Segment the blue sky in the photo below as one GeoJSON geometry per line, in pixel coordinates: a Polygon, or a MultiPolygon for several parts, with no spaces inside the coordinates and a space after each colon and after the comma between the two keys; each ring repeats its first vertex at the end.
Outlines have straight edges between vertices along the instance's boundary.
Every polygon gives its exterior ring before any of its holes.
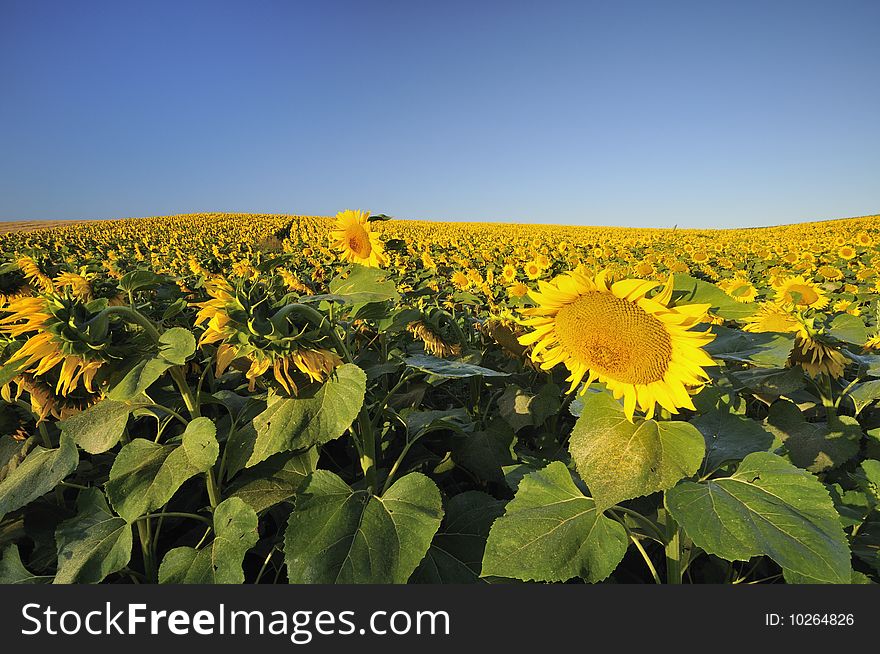
{"type": "Polygon", "coordinates": [[[880,213],[880,2],[748,2],[453,2],[386,1],[266,2],[60,2],[0,0],[0,219],[102,218],[207,211],[331,214],[343,208],[361,208],[407,218],[652,226],[730,227],[880,213]]]}

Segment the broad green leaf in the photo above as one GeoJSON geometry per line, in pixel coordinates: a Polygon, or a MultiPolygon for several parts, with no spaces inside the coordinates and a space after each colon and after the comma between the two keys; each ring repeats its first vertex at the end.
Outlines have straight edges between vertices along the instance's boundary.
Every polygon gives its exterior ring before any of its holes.
{"type": "Polygon", "coordinates": [[[365,491],[355,491],[330,471],[319,470],[314,473],[306,489],[297,496],[295,508],[290,516],[285,537],[285,549],[289,580],[293,583],[405,583],[426,553],[443,515],[440,493],[433,481],[419,473],[412,473],[396,481],[382,497],[372,496],[365,491]]]}
{"type": "Polygon", "coordinates": [[[125,567],[130,560],[132,545],[132,528],[125,520],[112,514],[102,493],[95,487],[81,492],[77,500],[77,514],[72,518],[61,523],[56,530],[56,540],[58,548],[58,569],[54,583],[59,584],[82,583],[99,583],[107,576],[125,567]]]}
{"type": "Polygon", "coordinates": [[[70,436],[82,449],[91,454],[98,454],[108,451],[118,443],[125,429],[131,409],[129,404],[108,399],[104,399],[84,411],[58,423],[62,431],[70,436]]]}
{"type": "Polygon", "coordinates": [[[187,329],[180,327],[174,327],[161,334],[159,341],[159,357],[163,359],[170,364],[175,365],[183,365],[186,361],[196,350],[196,341],[194,335],[187,329]]]}
{"type": "Polygon", "coordinates": [[[858,384],[852,388],[848,394],[854,405],[856,415],[876,400],[880,399],[880,380],[872,380],[858,384]]]}
{"type": "Polygon", "coordinates": [[[714,358],[725,360],[753,364],[759,366],[779,369],[784,367],[794,346],[794,335],[787,333],[751,333],[716,325],[711,328],[717,337],[703,348],[714,358]]]}
{"type": "Polygon", "coordinates": [[[36,584],[47,583],[51,581],[50,577],[37,576],[28,571],[22,563],[17,545],[10,543],[0,554],[0,585],[36,584]]]}
{"type": "Polygon", "coordinates": [[[337,296],[349,304],[365,304],[374,302],[395,301],[400,298],[393,280],[387,279],[388,272],[379,269],[353,264],[349,274],[345,277],[338,276],[332,280],[329,285],[330,294],[337,296]]]}
{"type": "Polygon", "coordinates": [[[417,355],[411,357],[407,357],[404,361],[407,366],[443,378],[463,378],[476,376],[493,377],[500,377],[509,376],[509,373],[502,372],[460,361],[448,360],[426,355],[417,355]]]}
{"type": "Polygon", "coordinates": [[[0,387],[1,387],[13,380],[19,373],[27,367],[27,357],[13,362],[0,365],[0,387]]]}
{"type": "Polygon", "coordinates": [[[242,430],[229,442],[229,471],[233,474],[245,467],[251,467],[277,453],[288,451],[303,450],[338,438],[349,428],[357,416],[363,404],[366,387],[366,374],[355,364],[344,364],[336,370],[335,376],[322,384],[311,397],[285,398],[271,395],[266,410],[254,418],[249,429],[242,430]]]}
{"type": "Polygon", "coordinates": [[[767,451],[773,444],[773,435],[762,427],[760,423],[744,416],[735,415],[721,409],[714,409],[691,420],[691,424],[698,429],[705,439],[706,445],[706,457],[704,469],[711,471],[728,462],[740,460],[752,452],[767,451]]]}
{"type": "Polygon", "coordinates": [[[621,524],[604,516],[591,498],[585,497],[575,485],[566,466],[560,462],[553,462],[546,467],[523,478],[513,500],[507,504],[505,512],[491,527],[482,564],[482,576],[498,576],[530,581],[560,582],[579,577],[594,583],[607,578],[622,560],[629,542],[625,529],[621,524]]]}
{"type": "Polygon", "coordinates": [[[875,510],[869,514],[858,530],[852,544],[852,550],[854,555],[872,567],[878,572],[880,572],[880,511],[875,510]]]}
{"type": "Polygon", "coordinates": [[[499,411],[501,415],[516,432],[528,426],[541,426],[547,418],[557,413],[561,405],[560,398],[562,394],[560,388],[553,384],[545,384],[537,394],[531,393],[513,385],[509,385],[498,400],[499,411]]]}
{"type": "Polygon", "coordinates": [[[747,455],[733,476],[700,483],[685,480],[665,494],[666,507],[696,545],[707,552],[728,560],[747,560],[755,556],[767,555],[782,567],[788,583],[848,583],[850,578],[850,553],[840,521],[828,492],[813,475],[792,465],[773,453],[758,452],[747,455]]]}
{"type": "Polygon", "coordinates": [[[503,481],[504,475],[502,468],[515,462],[515,457],[513,449],[516,438],[511,428],[503,422],[498,425],[494,425],[484,430],[466,434],[452,452],[452,460],[481,479],[499,482],[503,481]]]}
{"type": "Polygon", "coordinates": [[[304,452],[289,452],[277,454],[258,464],[242,472],[228,488],[227,492],[230,497],[239,497],[258,513],[275,505],[292,499],[316,468],[318,457],[318,448],[314,447],[304,452]]]}
{"type": "Polygon", "coordinates": [[[146,270],[134,270],[122,276],[119,283],[119,288],[127,292],[131,291],[152,289],[161,284],[165,279],[162,275],[146,270]]]}
{"type": "Polygon", "coordinates": [[[24,506],[52,490],[66,477],[76,469],[79,459],[77,448],[72,438],[62,432],[59,449],[46,449],[38,447],[28,454],[24,461],[10,473],[0,484],[0,518],[7,514],[24,506]]]}
{"type": "Polygon", "coordinates": [[[445,515],[440,529],[435,536],[427,554],[411,577],[409,583],[480,583],[481,566],[486,543],[492,523],[504,513],[504,502],[480,491],[466,491],[451,497],[445,508],[445,515]]]}
{"type": "Polygon", "coordinates": [[[187,547],[171,549],[165,556],[159,570],[159,582],[165,584],[242,584],[245,580],[242,564],[247,551],[257,543],[259,537],[257,532],[258,520],[256,512],[240,498],[232,497],[220,503],[214,511],[214,526],[215,538],[210,545],[199,550],[187,547]]]}
{"type": "Polygon", "coordinates": [[[145,392],[153,383],[159,379],[172,364],[160,357],[156,357],[139,361],[130,367],[122,379],[115,383],[107,394],[108,399],[119,401],[129,400],[145,392]]]}
{"type": "Polygon", "coordinates": [[[777,401],[770,408],[765,424],[766,428],[781,440],[793,464],[813,472],[822,472],[840,466],[857,454],[862,433],[857,421],[849,416],[840,416],[833,427],[826,423],[808,423],[799,408],[791,402],[777,401]]]}
{"type": "Polygon", "coordinates": [[[185,481],[204,471],[190,463],[185,447],[172,445],[159,445],[145,439],[136,438],[121,449],[112,466],[106,486],[107,497],[116,512],[130,523],[145,514],[158,509],[165,505],[185,481]]]}
{"type": "Polygon", "coordinates": [[[728,320],[739,320],[755,313],[757,306],[754,302],[741,303],[713,284],[696,279],[684,273],[677,273],[674,277],[674,291],[682,292],[676,300],[676,304],[709,304],[712,313],[728,320]]]}
{"type": "Polygon", "coordinates": [[[847,313],[843,313],[836,316],[831,322],[828,329],[828,334],[837,340],[860,346],[868,339],[868,332],[862,319],[856,316],[847,313]]]}
{"type": "Polygon", "coordinates": [[[24,443],[13,438],[12,436],[6,435],[0,437],[0,468],[6,466],[11,459],[19,453],[21,452],[24,443]]]}
{"type": "Polygon", "coordinates": [[[206,472],[212,468],[219,455],[219,444],[216,439],[216,427],[210,419],[203,417],[198,417],[191,421],[187,426],[182,436],[182,446],[191,467],[200,472],[206,472]]]}
{"type": "Polygon", "coordinates": [[[733,371],[731,375],[738,383],[753,392],[778,396],[790,394],[804,387],[804,374],[798,367],[794,368],[755,368],[737,371],[733,371]]]}
{"type": "Polygon", "coordinates": [[[696,428],[686,422],[645,420],[637,418],[632,422],[628,422],[620,404],[607,393],[587,393],[583,398],[583,410],[573,429],[569,443],[569,450],[580,474],[588,486],[597,506],[602,510],[619,502],[670,488],[681,479],[694,474],[699,468],[705,453],[704,438],[696,428]]]}

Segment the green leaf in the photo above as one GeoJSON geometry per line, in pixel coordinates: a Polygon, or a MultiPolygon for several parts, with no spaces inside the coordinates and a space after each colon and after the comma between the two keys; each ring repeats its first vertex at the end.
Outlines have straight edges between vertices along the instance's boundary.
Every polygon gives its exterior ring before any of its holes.
{"type": "Polygon", "coordinates": [[[322,384],[311,397],[285,398],[271,395],[267,408],[253,420],[248,429],[241,430],[230,440],[229,469],[232,474],[246,467],[251,467],[279,452],[301,450],[333,440],[343,435],[356,418],[362,406],[366,389],[366,374],[355,364],[344,364],[336,370],[335,376],[322,384]]]}
{"type": "Polygon", "coordinates": [[[840,341],[860,346],[866,342],[868,338],[867,330],[863,321],[858,317],[847,313],[843,313],[836,316],[831,322],[828,329],[828,334],[832,337],[840,341]]]}
{"type": "Polygon", "coordinates": [[[604,516],[591,498],[585,497],[576,487],[566,466],[560,462],[553,462],[543,469],[523,477],[513,500],[507,505],[504,515],[496,520],[491,528],[482,563],[482,575],[506,577],[529,581],[559,582],[578,577],[594,583],[607,578],[622,560],[629,542],[625,529],[621,524],[604,516]]]}
{"type": "Polygon", "coordinates": [[[77,500],[77,514],[72,518],[61,523],[56,530],[56,540],[58,548],[58,569],[54,583],[59,584],[82,583],[99,583],[110,574],[118,571],[127,565],[131,557],[132,541],[132,528],[125,520],[112,514],[102,493],[95,487],[81,492],[77,500]]]}
{"type": "Polygon", "coordinates": [[[804,376],[802,370],[796,368],[756,368],[731,372],[731,376],[743,386],[752,392],[779,396],[787,395],[804,388],[804,376]]]}
{"type": "Polygon", "coordinates": [[[156,287],[164,281],[164,277],[151,271],[143,270],[136,270],[125,274],[121,278],[119,284],[119,288],[126,292],[151,289],[156,287]]]}
{"type": "Polygon", "coordinates": [[[725,360],[752,364],[765,367],[778,368],[784,368],[794,345],[794,335],[787,333],[751,333],[716,325],[712,327],[712,331],[717,337],[703,348],[714,358],[725,360]]]}
{"type": "Polygon", "coordinates": [[[64,433],[69,435],[82,449],[91,454],[98,454],[108,451],[118,443],[125,429],[131,409],[130,405],[109,399],[104,399],[80,413],[59,422],[58,425],[64,433]]]}
{"type": "Polygon", "coordinates": [[[700,483],[684,481],[665,494],[666,507],[696,545],[707,552],[728,560],[747,560],[755,556],[767,555],[782,567],[788,583],[848,583],[850,579],[850,553],[840,521],[828,492],[814,476],[771,453],[749,453],[733,476],[700,483]]]}
{"type": "Polygon", "coordinates": [[[124,446],[115,459],[105,488],[111,504],[118,514],[130,522],[145,514],[158,509],[165,505],[184,482],[203,471],[190,462],[185,446],[159,445],[145,439],[137,438],[124,446]]]}
{"type": "Polygon", "coordinates": [[[114,384],[107,394],[107,398],[118,401],[126,401],[144,393],[172,364],[160,357],[141,360],[132,365],[121,380],[114,384]]]}
{"type": "Polygon", "coordinates": [[[466,491],[453,496],[447,503],[441,528],[435,536],[427,554],[411,577],[409,583],[480,583],[481,566],[486,543],[492,523],[504,513],[504,502],[480,491],[466,491]]]}
{"type": "Polygon", "coordinates": [[[214,511],[214,527],[215,537],[211,545],[200,550],[187,547],[172,549],[165,555],[159,570],[159,582],[165,584],[243,584],[245,579],[242,564],[247,551],[258,542],[258,519],[255,511],[240,498],[232,497],[220,503],[214,511]]]}
{"type": "Polygon", "coordinates": [[[13,362],[8,362],[0,366],[0,387],[1,387],[13,380],[19,373],[27,367],[27,357],[13,362]]]}
{"type": "Polygon", "coordinates": [[[171,365],[183,365],[190,356],[195,353],[196,347],[196,341],[194,335],[187,329],[180,327],[174,327],[161,334],[159,341],[159,357],[163,359],[171,365]]]}
{"type": "Polygon", "coordinates": [[[619,502],[670,488],[681,479],[694,474],[699,468],[705,452],[704,438],[696,428],[685,422],[635,419],[633,423],[628,421],[620,405],[608,392],[585,394],[583,410],[574,427],[569,443],[569,449],[579,474],[587,484],[598,508],[603,510],[619,502]]]}
{"type": "Polygon", "coordinates": [[[854,405],[856,415],[876,400],[880,399],[880,380],[872,380],[858,384],[852,388],[848,394],[854,405]]]}
{"type": "Polygon", "coordinates": [[[16,544],[9,544],[0,554],[0,584],[7,585],[30,584],[35,584],[48,583],[51,579],[47,577],[43,577],[34,575],[25,568],[21,560],[18,548],[16,544]]]}
{"type": "Polygon", "coordinates": [[[314,447],[304,452],[288,452],[275,455],[243,472],[236,478],[235,483],[228,487],[227,492],[230,497],[239,497],[258,513],[282,502],[290,500],[302,488],[309,476],[315,471],[318,459],[318,448],[314,447]]]}
{"type": "Polygon", "coordinates": [[[199,472],[206,472],[212,468],[219,455],[219,444],[216,438],[216,427],[210,419],[203,417],[199,417],[192,420],[187,426],[182,436],[182,446],[191,467],[199,472]]]}
{"type": "Polygon", "coordinates": [[[412,473],[396,481],[381,498],[362,491],[355,491],[330,471],[319,470],[314,473],[306,489],[297,496],[295,508],[290,516],[285,537],[285,549],[289,580],[293,583],[405,583],[426,553],[443,515],[440,493],[433,481],[419,473],[412,473]]]}
{"type": "Polygon", "coordinates": [[[828,423],[815,423],[807,422],[799,408],[793,403],[786,401],[776,401],[770,408],[765,424],[768,430],[781,440],[792,463],[811,472],[822,472],[840,466],[858,453],[862,433],[857,421],[849,416],[840,416],[832,429],[828,423]]]}
{"type": "Polygon", "coordinates": [[[674,291],[680,292],[675,304],[709,304],[712,313],[728,320],[738,320],[753,315],[757,309],[757,305],[753,302],[742,303],[737,301],[721,289],[713,284],[696,279],[684,273],[677,273],[674,277],[674,291]]]}
{"type": "Polygon", "coordinates": [[[860,527],[852,543],[852,550],[854,555],[872,567],[878,572],[880,572],[880,511],[875,510],[869,514],[860,527]]]}
{"type": "Polygon", "coordinates": [[[537,395],[510,384],[498,400],[499,413],[516,432],[528,426],[541,426],[551,416],[556,414],[559,410],[561,405],[560,398],[562,394],[560,388],[554,384],[545,384],[537,395]]]}
{"type": "Polygon", "coordinates": [[[388,273],[378,268],[367,267],[356,264],[352,264],[350,273],[346,277],[338,276],[329,283],[329,292],[349,304],[363,304],[375,302],[396,301],[399,297],[394,281],[387,278],[388,273]]]}
{"type": "Polygon", "coordinates": [[[501,429],[496,425],[481,431],[474,432],[466,435],[453,451],[452,458],[455,463],[468,470],[481,479],[489,481],[501,482],[504,478],[503,467],[515,463],[515,458],[513,449],[516,438],[510,427],[501,422],[501,429]]]}
{"type": "Polygon", "coordinates": [[[52,490],[67,476],[75,470],[79,461],[77,448],[72,438],[63,433],[60,438],[60,446],[56,449],[35,448],[0,484],[0,518],[7,514],[24,506],[52,490]]]}
{"type": "Polygon", "coordinates": [[[404,361],[407,366],[443,378],[463,378],[476,376],[493,377],[500,377],[509,376],[509,373],[501,372],[460,361],[447,360],[427,355],[417,355],[411,357],[407,357],[404,361]]]}
{"type": "Polygon", "coordinates": [[[767,451],[773,444],[773,434],[764,429],[761,424],[749,418],[718,409],[714,409],[693,419],[691,423],[705,437],[706,451],[705,470],[714,470],[725,463],[740,460],[752,452],[767,451]]]}

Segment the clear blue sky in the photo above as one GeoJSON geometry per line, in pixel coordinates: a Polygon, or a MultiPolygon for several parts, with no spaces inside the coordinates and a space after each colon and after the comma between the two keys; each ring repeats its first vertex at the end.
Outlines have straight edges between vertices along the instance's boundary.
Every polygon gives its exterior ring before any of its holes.
{"type": "Polygon", "coordinates": [[[331,214],[343,208],[362,208],[408,218],[663,226],[744,226],[880,213],[880,5],[879,1],[509,2],[446,1],[170,2],[0,0],[0,219],[102,218],[207,211],[331,214]]]}

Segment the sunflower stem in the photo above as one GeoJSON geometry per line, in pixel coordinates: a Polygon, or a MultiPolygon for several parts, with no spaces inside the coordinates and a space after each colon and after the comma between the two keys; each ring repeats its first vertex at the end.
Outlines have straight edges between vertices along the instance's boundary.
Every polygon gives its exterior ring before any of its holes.
{"type": "Polygon", "coordinates": [[[666,512],[666,521],[667,541],[665,546],[666,560],[666,583],[675,585],[682,583],[683,569],[682,562],[681,531],[679,526],[668,512],[666,512]]]}

